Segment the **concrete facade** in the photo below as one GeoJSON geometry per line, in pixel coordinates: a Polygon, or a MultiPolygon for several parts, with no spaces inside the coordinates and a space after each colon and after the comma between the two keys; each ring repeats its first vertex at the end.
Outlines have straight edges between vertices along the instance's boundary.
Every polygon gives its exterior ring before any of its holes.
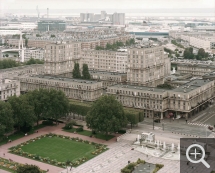
{"type": "Polygon", "coordinates": [[[7,97],[15,96],[13,95],[19,96],[20,94],[20,82],[18,80],[6,79],[1,79],[0,77],[0,100],[5,101],[9,98],[7,97]]]}
{"type": "Polygon", "coordinates": [[[214,81],[204,80],[195,80],[187,83],[176,88],[177,89],[169,90],[161,89],[157,88],[127,85],[116,85],[108,87],[107,94],[114,95],[116,96],[117,100],[121,102],[124,106],[128,107],[132,107],[144,110],[145,116],[153,118],[153,116],[160,117],[162,120],[164,116],[168,117],[170,113],[174,113],[176,119],[176,115],[180,115],[186,118],[191,117],[195,113],[201,109],[204,109],[215,95],[214,90],[214,81]]]}
{"type": "Polygon", "coordinates": [[[215,66],[211,65],[196,64],[192,64],[180,63],[181,64],[177,64],[177,72],[181,73],[182,74],[192,74],[194,76],[198,76],[200,77],[204,75],[213,71],[215,71],[215,66]]]}
{"type": "Polygon", "coordinates": [[[147,86],[156,86],[163,83],[164,77],[170,75],[170,60],[167,55],[167,54],[164,53],[164,51],[163,47],[159,46],[155,47],[135,48],[129,48],[128,51],[128,65],[127,72],[128,76],[127,77],[128,83],[133,84],[147,86]]]}
{"type": "Polygon", "coordinates": [[[25,62],[31,59],[31,58],[40,60],[44,60],[44,55],[45,51],[43,49],[29,48],[30,49],[25,49],[24,52],[24,60],[25,62]]]}
{"type": "Polygon", "coordinates": [[[91,79],[97,80],[98,81],[102,81],[103,83],[103,87],[106,88],[107,86],[111,86],[113,85],[126,83],[127,79],[127,74],[125,73],[118,73],[110,72],[94,71],[90,71],[91,79]]]}
{"type": "Polygon", "coordinates": [[[32,64],[34,65],[30,65],[15,67],[13,68],[1,69],[0,72],[2,78],[8,78],[13,79],[17,77],[18,76],[23,76],[21,75],[29,76],[35,74],[39,75],[40,74],[44,74],[44,64],[32,64]]]}
{"type": "Polygon", "coordinates": [[[45,73],[48,74],[53,75],[57,75],[65,73],[68,73],[72,71],[74,66],[74,62],[79,61],[81,54],[81,44],[79,43],[71,42],[67,41],[67,42],[49,44],[45,46],[45,73]]]}
{"type": "Polygon", "coordinates": [[[39,76],[34,76],[26,78],[27,77],[18,77],[20,81],[21,89],[22,92],[26,92],[41,88],[45,89],[49,89],[54,88],[52,89],[62,90],[68,98],[77,99],[77,100],[94,101],[100,97],[103,93],[103,89],[102,82],[91,81],[85,80],[74,79],[66,78],[55,77],[46,75],[47,76],[41,75],[39,76]]]}
{"type": "Polygon", "coordinates": [[[82,54],[81,64],[88,64],[88,68],[91,70],[105,71],[114,72],[126,73],[127,57],[127,52],[125,51],[118,51],[100,50],[84,50],[83,49],[82,54]]]}

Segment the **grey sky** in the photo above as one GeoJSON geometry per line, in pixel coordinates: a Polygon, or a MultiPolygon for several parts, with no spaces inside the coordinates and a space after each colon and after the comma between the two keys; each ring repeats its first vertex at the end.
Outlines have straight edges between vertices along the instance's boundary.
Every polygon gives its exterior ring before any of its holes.
{"type": "Polygon", "coordinates": [[[1,9],[35,9],[37,5],[42,9],[48,8],[55,9],[105,9],[138,9],[165,8],[214,8],[215,10],[215,0],[0,0],[0,3],[1,9]]]}

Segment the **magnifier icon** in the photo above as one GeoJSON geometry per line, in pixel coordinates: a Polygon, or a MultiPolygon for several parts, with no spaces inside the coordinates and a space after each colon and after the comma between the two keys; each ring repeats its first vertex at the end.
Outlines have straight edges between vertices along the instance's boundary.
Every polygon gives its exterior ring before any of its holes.
{"type": "Polygon", "coordinates": [[[192,163],[198,163],[202,162],[207,168],[210,168],[210,166],[204,159],[205,155],[205,151],[203,147],[201,145],[197,144],[193,144],[189,146],[186,151],[186,156],[188,160],[192,163]],[[190,154],[195,156],[195,159],[196,159],[196,155],[197,156],[201,154],[202,154],[202,157],[198,160],[195,160],[191,159],[189,153],[190,149],[195,147],[197,147],[201,149],[200,150],[203,152],[199,153],[196,151],[196,148],[195,149],[195,150],[192,154],[191,152],[190,154]]]}

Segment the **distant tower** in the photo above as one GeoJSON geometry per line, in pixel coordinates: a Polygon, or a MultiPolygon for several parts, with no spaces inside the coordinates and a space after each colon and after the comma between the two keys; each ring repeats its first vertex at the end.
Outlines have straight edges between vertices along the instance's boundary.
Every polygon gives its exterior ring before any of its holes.
{"type": "Polygon", "coordinates": [[[19,47],[19,55],[21,58],[21,62],[24,62],[24,50],[23,43],[22,34],[20,31],[20,36],[19,45],[18,49],[19,47]],[[20,47],[21,45],[21,49],[20,51],[20,47]]]}
{"type": "Polygon", "coordinates": [[[49,8],[47,8],[47,18],[49,18],[49,8]]]}

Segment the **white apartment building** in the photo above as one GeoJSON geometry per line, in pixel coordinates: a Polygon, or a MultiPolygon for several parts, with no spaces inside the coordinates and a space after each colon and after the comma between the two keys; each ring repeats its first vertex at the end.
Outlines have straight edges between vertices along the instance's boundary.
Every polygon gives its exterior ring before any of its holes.
{"type": "Polygon", "coordinates": [[[163,84],[164,80],[165,77],[170,75],[170,60],[167,55],[164,51],[164,48],[161,46],[150,47],[144,46],[146,47],[137,47],[129,48],[128,51],[128,60],[127,77],[128,83],[137,85],[150,86],[156,86],[160,84],[163,84]]]}
{"type": "Polygon", "coordinates": [[[127,51],[125,50],[112,51],[106,50],[82,50],[82,53],[81,64],[88,64],[88,68],[91,70],[106,71],[113,72],[117,72],[124,73],[128,70],[126,70],[128,56],[127,58],[127,51]]]}
{"type": "Polygon", "coordinates": [[[45,53],[44,49],[28,48],[30,49],[25,49],[24,52],[24,60],[25,62],[31,59],[31,58],[40,60],[44,60],[44,53],[45,53]]]}
{"type": "Polygon", "coordinates": [[[8,79],[4,79],[0,78],[0,100],[5,101],[9,98],[7,97],[15,96],[13,95],[19,96],[20,94],[20,82],[17,80],[8,79]]]}

